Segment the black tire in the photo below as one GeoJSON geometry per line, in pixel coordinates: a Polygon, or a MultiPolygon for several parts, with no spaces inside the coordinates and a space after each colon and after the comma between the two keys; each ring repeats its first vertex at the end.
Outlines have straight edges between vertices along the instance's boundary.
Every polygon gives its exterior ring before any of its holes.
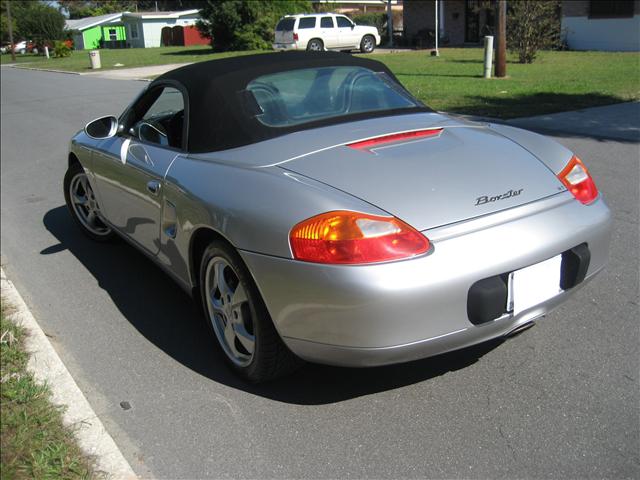
{"type": "Polygon", "coordinates": [[[322,41],[322,40],[315,38],[313,39],[312,39],[308,42],[306,50],[309,51],[323,51],[324,49],[324,45],[322,41]]]}
{"type": "MultiPolygon", "coordinates": [[[[276,330],[262,298],[247,268],[238,254],[231,246],[222,241],[213,241],[204,252],[200,266],[199,279],[202,308],[208,329],[222,352],[227,364],[239,375],[250,382],[257,383],[273,380],[290,373],[304,363],[286,347],[276,330]],[[225,283],[235,284],[235,292],[242,286],[246,299],[238,306],[234,307],[232,299],[227,296],[227,312],[242,311],[240,319],[245,328],[244,332],[250,332],[254,339],[253,350],[250,354],[250,359],[238,358],[233,351],[241,347],[238,335],[234,339],[234,348],[229,348],[225,332],[228,323],[234,323],[230,315],[226,316],[222,313],[216,313],[213,302],[221,301],[224,306],[222,290],[215,287],[215,282],[206,279],[217,274],[211,270],[221,265],[226,277],[225,283]],[[250,317],[251,325],[246,321],[250,317]]],[[[231,326],[231,330],[235,332],[235,327],[231,326]]],[[[242,355],[249,350],[244,349],[242,355]]]]}
{"type": "Polygon", "coordinates": [[[360,45],[360,49],[362,53],[370,53],[374,51],[376,46],[375,39],[372,35],[365,35],[362,39],[360,45]]]}
{"type": "MultiPolygon", "coordinates": [[[[65,202],[74,221],[82,231],[86,235],[93,240],[99,242],[108,242],[113,240],[116,235],[105,223],[98,219],[96,223],[96,227],[92,232],[92,229],[86,225],[86,219],[80,218],[85,208],[75,206],[71,196],[71,186],[75,179],[83,176],[88,179],[81,164],[77,162],[73,162],[69,167],[66,173],[63,181],[65,202]]],[[[99,211],[99,207],[92,193],[91,194],[93,207],[90,208],[95,211],[99,211]]],[[[90,207],[86,207],[87,211],[90,207]]]]}

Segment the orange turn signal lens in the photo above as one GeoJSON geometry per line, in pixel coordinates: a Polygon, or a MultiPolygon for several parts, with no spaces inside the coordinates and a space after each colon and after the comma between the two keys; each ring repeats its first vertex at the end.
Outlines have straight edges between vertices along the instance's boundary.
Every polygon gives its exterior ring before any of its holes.
{"type": "Polygon", "coordinates": [[[558,175],[559,179],[575,197],[579,201],[584,204],[590,204],[598,197],[598,190],[593,180],[586,167],[578,157],[574,155],[564,169],[558,175]]]}
{"type": "Polygon", "coordinates": [[[395,217],[386,217],[348,211],[332,211],[315,216],[297,224],[290,232],[290,244],[294,258],[303,261],[330,264],[360,264],[382,262],[412,257],[427,252],[430,247],[429,240],[415,229],[395,217]]]}

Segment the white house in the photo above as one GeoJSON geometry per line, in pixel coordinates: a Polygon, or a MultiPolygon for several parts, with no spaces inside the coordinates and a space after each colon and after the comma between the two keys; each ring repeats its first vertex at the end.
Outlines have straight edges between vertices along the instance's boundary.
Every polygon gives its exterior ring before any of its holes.
{"type": "Polygon", "coordinates": [[[200,16],[197,9],[183,11],[167,12],[159,12],[123,13],[122,18],[123,23],[127,29],[127,37],[131,47],[136,48],[144,48],[175,45],[185,46],[211,43],[209,39],[200,35],[195,25],[200,16]]]}
{"type": "Polygon", "coordinates": [[[569,48],[576,50],[634,51],[640,51],[640,0],[574,0],[570,1],[564,0],[562,4],[562,27],[563,37],[569,48]]]}
{"type": "Polygon", "coordinates": [[[166,46],[177,46],[206,45],[210,43],[210,38],[201,36],[196,27],[196,22],[200,17],[197,9],[192,10],[165,12],[124,12],[66,21],[66,29],[72,31],[75,49],[116,48],[144,48],[166,46]]]}

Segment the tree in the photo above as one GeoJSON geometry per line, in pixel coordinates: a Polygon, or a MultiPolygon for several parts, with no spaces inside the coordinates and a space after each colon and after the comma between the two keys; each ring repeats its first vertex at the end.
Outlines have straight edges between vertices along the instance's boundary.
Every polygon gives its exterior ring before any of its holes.
{"type": "Polygon", "coordinates": [[[559,0],[530,1],[526,0],[508,0],[507,35],[507,44],[509,51],[517,53],[519,58],[519,63],[532,63],[538,50],[557,46],[560,38],[559,0]]]}
{"type": "Polygon", "coordinates": [[[155,11],[156,7],[160,11],[174,11],[200,8],[205,4],[204,0],[58,0],[61,11],[66,11],[71,19],[83,18],[87,17],[128,11],[132,12],[155,11]]]}
{"type": "Polygon", "coordinates": [[[196,25],[202,34],[212,39],[212,46],[217,50],[237,50],[270,49],[273,41],[274,30],[279,18],[285,15],[311,11],[312,7],[310,2],[305,0],[276,0],[268,1],[236,0],[207,0],[200,11],[200,19],[196,25]]]}
{"type": "Polygon", "coordinates": [[[27,15],[17,19],[17,26],[23,37],[33,40],[37,44],[51,43],[64,37],[64,32],[65,20],[61,13],[55,8],[45,4],[36,3],[29,11],[27,15]]]}
{"type": "MultiPolygon", "coordinates": [[[[16,41],[20,39],[32,40],[38,44],[49,43],[64,38],[64,30],[65,20],[62,14],[55,8],[43,2],[22,0],[23,1],[11,0],[11,9],[14,38],[16,41]]],[[[5,14],[6,10],[6,0],[2,2],[2,16],[3,40],[5,33],[4,27],[8,25],[5,14]]]]}
{"type": "Polygon", "coordinates": [[[127,11],[135,11],[136,5],[136,0],[58,0],[60,10],[68,12],[69,18],[74,19],[96,16],[127,11]]]}

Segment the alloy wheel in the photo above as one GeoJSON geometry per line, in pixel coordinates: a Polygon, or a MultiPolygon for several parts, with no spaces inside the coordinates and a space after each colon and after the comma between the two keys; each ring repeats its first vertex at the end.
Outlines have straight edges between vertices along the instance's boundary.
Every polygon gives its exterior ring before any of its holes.
{"type": "Polygon", "coordinates": [[[100,209],[86,174],[83,172],[75,175],[72,179],[69,185],[69,195],[74,213],[83,226],[92,233],[99,236],[106,236],[111,233],[111,229],[101,220],[100,209]]]}
{"type": "Polygon", "coordinates": [[[372,38],[373,37],[367,36],[363,39],[363,50],[368,53],[374,50],[374,42],[372,38]]]}
{"type": "Polygon", "coordinates": [[[205,292],[208,317],[212,324],[213,329],[225,353],[233,363],[242,367],[247,366],[253,358],[256,341],[252,314],[246,290],[233,267],[223,257],[212,257],[207,266],[205,274],[205,292]]]}

